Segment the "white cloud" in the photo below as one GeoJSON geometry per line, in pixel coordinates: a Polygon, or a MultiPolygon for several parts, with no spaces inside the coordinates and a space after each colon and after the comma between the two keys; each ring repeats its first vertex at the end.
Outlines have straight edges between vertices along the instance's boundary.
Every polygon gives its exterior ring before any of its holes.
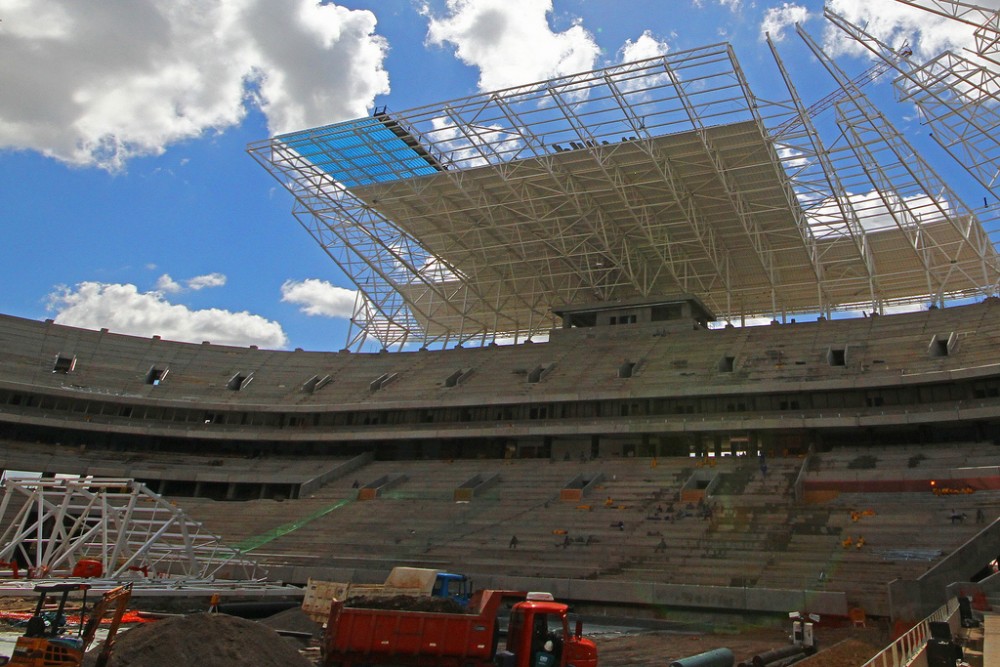
{"type": "Polygon", "coordinates": [[[187,281],[188,288],[195,291],[207,288],[225,286],[227,279],[225,275],[218,272],[194,277],[187,281]]]}
{"type": "Polygon", "coordinates": [[[226,275],[219,273],[212,273],[191,278],[184,281],[184,285],[176,281],[168,274],[164,274],[159,277],[155,285],[155,289],[160,292],[167,293],[180,293],[186,289],[196,291],[206,288],[224,286],[227,280],[226,275]]]}
{"type": "MultiPolygon", "coordinates": [[[[715,0],[715,3],[721,6],[729,9],[734,12],[739,11],[742,7],[743,0],[715,0]]],[[[693,5],[700,9],[705,7],[706,0],[692,0],[693,5]]]]}
{"type": "Polygon", "coordinates": [[[446,116],[438,116],[432,119],[432,123],[437,147],[448,155],[451,162],[462,168],[478,167],[489,163],[486,156],[495,152],[501,154],[514,152],[524,143],[520,136],[507,132],[499,124],[469,126],[461,127],[455,124],[451,118],[446,116]]]}
{"type": "Polygon", "coordinates": [[[180,293],[184,288],[178,283],[168,274],[163,274],[158,279],[154,288],[158,291],[166,293],[180,293]]]}
{"type": "Polygon", "coordinates": [[[135,0],[123,3],[81,3],[76,0],[0,0],[0,91],[0,148],[34,150],[68,163],[118,170],[133,156],[161,154],[169,143],[238,125],[247,112],[247,103],[256,102],[267,116],[271,132],[278,133],[364,115],[376,95],[389,92],[387,73],[382,69],[388,43],[374,32],[377,21],[372,13],[309,0],[135,0]]]}
{"type": "MultiPolygon", "coordinates": [[[[946,50],[960,51],[964,48],[974,48],[973,27],[952,19],[945,18],[921,9],[894,2],[873,2],[869,0],[829,0],[830,9],[894,48],[899,48],[906,40],[918,60],[926,60],[946,50]]],[[[824,48],[832,57],[848,53],[868,57],[870,52],[831,23],[827,28],[824,37],[824,48]]],[[[978,0],[977,5],[995,9],[1000,8],[1000,0],[978,0]]]]}
{"type": "Polygon", "coordinates": [[[650,30],[646,30],[636,41],[627,40],[620,51],[621,55],[621,61],[624,63],[656,57],[665,55],[669,50],[669,46],[665,40],[659,40],[652,34],[650,30]]]}
{"type": "Polygon", "coordinates": [[[450,43],[461,61],[480,70],[479,86],[481,90],[495,90],[593,69],[600,50],[592,35],[578,24],[562,32],[554,32],[545,17],[552,12],[552,0],[447,0],[448,15],[444,17],[429,16],[428,43],[435,45],[450,43]]]}
{"type": "Polygon", "coordinates": [[[65,288],[49,296],[49,308],[57,313],[55,319],[56,323],[91,329],[106,328],[113,332],[147,337],[157,335],[169,340],[197,343],[208,341],[221,345],[248,346],[252,344],[267,348],[284,348],[287,344],[287,337],[279,323],[245,312],[234,312],[218,309],[191,310],[185,306],[168,303],[161,292],[142,293],[132,284],[107,284],[95,282],[83,282],[72,288],[65,288]]]}
{"type": "Polygon", "coordinates": [[[781,7],[772,7],[767,10],[761,25],[761,39],[769,33],[773,41],[778,42],[784,40],[784,30],[792,26],[796,23],[803,23],[809,18],[809,13],[805,7],[784,2],[781,7]]]}
{"type": "Polygon", "coordinates": [[[317,279],[308,279],[301,281],[286,280],[281,287],[282,301],[299,305],[302,312],[310,316],[318,316],[348,318],[353,316],[355,302],[357,295],[356,291],[335,286],[328,282],[317,279]]]}

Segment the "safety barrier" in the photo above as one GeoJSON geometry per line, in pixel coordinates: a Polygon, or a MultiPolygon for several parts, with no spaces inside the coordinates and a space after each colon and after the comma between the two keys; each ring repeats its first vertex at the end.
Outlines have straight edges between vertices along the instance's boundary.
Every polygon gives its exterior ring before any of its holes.
{"type": "Polygon", "coordinates": [[[923,650],[931,634],[930,629],[930,623],[940,621],[949,621],[957,612],[959,607],[957,598],[952,598],[947,603],[909,630],[863,665],[861,667],[903,667],[910,664],[911,660],[923,650]]]}

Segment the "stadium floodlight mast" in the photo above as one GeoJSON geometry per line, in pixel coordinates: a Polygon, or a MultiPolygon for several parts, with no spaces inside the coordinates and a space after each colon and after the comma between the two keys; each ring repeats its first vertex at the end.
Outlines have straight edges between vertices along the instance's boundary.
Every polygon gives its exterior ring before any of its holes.
{"type": "MultiPolygon", "coordinates": [[[[804,132],[801,104],[762,101],[752,93],[730,45],[719,44],[398,112],[378,108],[371,116],[283,135],[249,145],[248,152],[294,195],[293,215],[356,285],[359,295],[347,346],[356,350],[373,342],[384,349],[412,344],[441,346],[529,340],[561,324],[552,309],[693,295],[724,321],[842,309],[988,292],[996,282],[992,245],[974,252],[980,221],[962,213],[960,224],[943,205],[925,196],[927,209],[918,211],[911,191],[893,191],[889,177],[872,186],[870,162],[882,155],[860,156],[843,142],[819,160],[814,127],[804,132]],[[877,202],[861,205],[845,193],[859,191],[859,183],[879,193],[877,202]],[[896,208],[924,220],[902,224],[896,208]]],[[[884,146],[882,124],[857,141],[884,146]]],[[[831,99],[858,95],[853,85],[831,99]]]]}

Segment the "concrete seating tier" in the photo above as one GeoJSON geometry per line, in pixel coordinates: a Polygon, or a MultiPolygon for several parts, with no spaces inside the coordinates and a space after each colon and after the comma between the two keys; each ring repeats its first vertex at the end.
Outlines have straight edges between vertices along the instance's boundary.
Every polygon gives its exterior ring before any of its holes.
{"type": "Polygon", "coordinates": [[[500,397],[513,402],[540,393],[553,400],[618,395],[678,396],[717,393],[720,387],[737,394],[786,384],[790,389],[821,380],[850,387],[859,374],[893,383],[902,375],[939,372],[960,357],[964,369],[993,364],[992,352],[1000,340],[1000,306],[992,301],[970,306],[890,316],[733,329],[660,332],[654,325],[554,332],[550,342],[512,346],[374,354],[272,351],[211,345],[194,345],[90,331],[0,315],[1,378],[25,387],[46,388],[120,401],[126,397],[220,406],[333,406],[426,405],[429,397],[455,405],[493,403],[500,397]],[[932,354],[934,338],[958,341],[945,356],[932,354]],[[76,363],[70,372],[52,372],[59,357],[76,363]],[[170,371],[163,381],[153,387],[149,373],[154,369],[170,371]],[[447,378],[462,370],[461,391],[447,385],[447,378]],[[633,364],[631,377],[619,378],[619,370],[623,363],[633,364]],[[831,349],[844,353],[843,364],[830,362],[831,349]],[[733,358],[732,371],[720,371],[720,359],[733,358]],[[311,378],[325,381],[313,391],[303,391],[311,378]],[[235,377],[247,380],[241,391],[232,391],[235,377]],[[536,371],[542,371],[537,382],[528,381],[536,371]]]}
{"type": "Polygon", "coordinates": [[[978,532],[974,510],[983,508],[988,522],[1000,515],[1000,491],[941,497],[928,493],[844,494],[822,505],[797,503],[788,491],[802,460],[774,458],[765,476],[752,461],[730,458],[716,461],[712,473],[739,476],[743,487],[705,498],[712,515],[678,516],[686,504],[674,499],[699,466],[688,458],[666,459],[622,458],[584,461],[515,460],[373,461],[299,499],[226,502],[193,498],[173,498],[177,505],[228,543],[242,546],[263,565],[383,572],[398,564],[443,568],[469,574],[605,580],[637,585],[664,583],[846,592],[851,602],[877,614],[888,613],[887,583],[895,578],[914,579],[978,532]],[[475,475],[499,473],[499,482],[469,502],[454,502],[453,490],[475,475]],[[559,501],[563,485],[580,474],[593,478],[601,473],[604,480],[580,502],[559,501]],[[359,489],[370,481],[403,472],[407,480],[374,500],[357,501],[359,489]],[[967,513],[965,522],[950,522],[951,509],[967,513]],[[860,550],[852,544],[861,535],[866,541],[860,550]],[[666,510],[672,502],[675,511],[670,519],[666,510]],[[850,549],[841,543],[850,534],[850,549]]]}
{"type": "Polygon", "coordinates": [[[22,442],[5,440],[0,442],[0,470],[131,478],[145,482],[152,490],[170,493],[171,487],[179,491],[179,486],[194,490],[204,486],[204,492],[195,495],[227,497],[227,492],[241,499],[296,495],[299,488],[311,488],[322,483],[325,476],[332,475],[347,459],[326,458],[322,459],[242,456],[234,456],[221,453],[214,455],[180,454],[172,452],[138,451],[119,452],[90,448],[53,445],[34,445],[22,442]]]}

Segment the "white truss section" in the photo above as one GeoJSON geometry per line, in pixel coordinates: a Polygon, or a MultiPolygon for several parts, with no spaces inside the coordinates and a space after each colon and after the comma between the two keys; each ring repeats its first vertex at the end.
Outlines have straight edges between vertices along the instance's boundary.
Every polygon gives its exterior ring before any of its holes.
{"type": "MultiPolygon", "coordinates": [[[[905,138],[863,94],[801,27],[797,26],[798,33],[832,76],[849,94],[836,104],[837,122],[842,131],[840,143],[824,150],[834,167],[839,182],[851,182],[848,186],[835,188],[841,209],[850,212],[844,220],[860,215],[860,229],[868,243],[876,245],[873,253],[877,276],[876,301],[886,303],[879,295],[913,287],[912,280],[925,280],[926,295],[937,301],[976,294],[975,290],[963,294],[962,285],[980,284],[995,291],[1000,270],[996,252],[981,221],[933,170],[905,138]],[[922,276],[908,269],[915,262],[923,269],[922,276]],[[849,195],[866,191],[865,196],[849,195]]],[[[838,229],[835,215],[832,231],[838,229]]]]}
{"type": "Polygon", "coordinates": [[[996,62],[1000,51],[1000,10],[980,6],[975,4],[953,0],[896,0],[902,4],[917,8],[970,25],[975,28],[976,51],[979,56],[996,62]]]}
{"type": "Polygon", "coordinates": [[[826,15],[829,20],[900,73],[894,82],[899,101],[915,103],[933,131],[932,138],[969,172],[971,176],[1000,200],[1000,66],[986,66],[949,51],[919,65],[836,13],[826,9],[826,15]]]}
{"type": "Polygon", "coordinates": [[[40,578],[70,576],[76,564],[83,559],[96,560],[102,564],[104,578],[113,579],[173,581],[182,580],[210,581],[216,579],[252,581],[257,579],[257,566],[238,551],[222,544],[217,536],[210,534],[178,508],[140,483],[130,479],[41,477],[36,479],[5,479],[0,504],[0,524],[5,528],[0,540],[0,560],[17,562],[40,578]]]}
{"type": "Polygon", "coordinates": [[[764,102],[753,95],[729,44],[721,44],[400,112],[377,111],[373,116],[281,136],[249,146],[249,153],[295,196],[295,217],[354,282],[360,292],[349,347],[373,340],[385,349],[416,341],[423,345],[485,344],[500,338],[522,340],[560,326],[552,311],[563,307],[693,294],[722,320],[809,313],[992,293],[997,283],[996,252],[984,239],[982,223],[915,159],[881,115],[866,124],[850,108],[875,113],[858,88],[889,68],[880,65],[821,102],[824,108],[841,109],[839,136],[825,147],[808,118],[821,109],[783,102],[764,102]],[[921,167],[903,176],[900,166],[917,163],[921,167]]]}

